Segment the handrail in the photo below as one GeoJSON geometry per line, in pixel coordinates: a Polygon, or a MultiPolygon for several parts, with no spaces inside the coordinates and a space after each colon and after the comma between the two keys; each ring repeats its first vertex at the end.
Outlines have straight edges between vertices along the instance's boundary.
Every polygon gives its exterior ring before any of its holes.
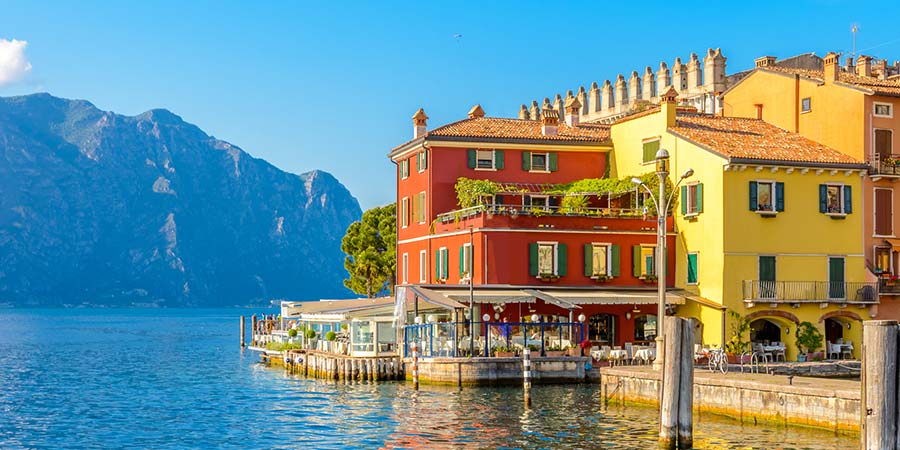
{"type": "Polygon", "coordinates": [[[878,303],[879,282],[844,282],[822,281],[784,281],[744,280],[742,293],[744,302],[775,303],[810,303],[833,302],[863,304],[871,304],[878,303]]]}
{"type": "MultiPolygon", "coordinates": [[[[570,345],[577,348],[585,337],[585,324],[581,322],[475,322],[478,332],[473,339],[479,343],[475,348],[476,356],[489,356],[496,351],[498,342],[511,349],[521,337],[522,346],[540,347],[538,355],[544,356],[548,348],[547,342],[556,339],[560,346],[567,337],[570,345]],[[539,338],[533,335],[539,333],[539,338]]],[[[410,343],[415,342],[420,344],[420,357],[456,357],[468,352],[472,336],[466,334],[471,324],[467,322],[438,322],[432,323],[404,325],[403,330],[403,355],[410,355],[410,343]]]]}
{"type": "MultiPolygon", "coordinates": [[[[437,221],[443,223],[467,219],[482,214],[489,214],[515,216],[521,215],[526,216],[566,216],[610,218],[631,218],[644,217],[643,209],[630,208],[584,207],[554,206],[530,206],[503,204],[487,204],[474,206],[438,214],[437,221]]],[[[648,211],[648,217],[652,216],[651,211],[648,211]]]]}

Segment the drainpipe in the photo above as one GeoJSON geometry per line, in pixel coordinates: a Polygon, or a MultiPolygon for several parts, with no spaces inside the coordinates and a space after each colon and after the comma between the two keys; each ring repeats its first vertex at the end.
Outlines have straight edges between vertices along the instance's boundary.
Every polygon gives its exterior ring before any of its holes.
{"type": "Polygon", "coordinates": [[[800,105],[800,75],[795,73],[794,78],[794,96],[795,100],[794,105],[795,112],[794,131],[795,133],[799,133],[799,127],[800,105]]]}

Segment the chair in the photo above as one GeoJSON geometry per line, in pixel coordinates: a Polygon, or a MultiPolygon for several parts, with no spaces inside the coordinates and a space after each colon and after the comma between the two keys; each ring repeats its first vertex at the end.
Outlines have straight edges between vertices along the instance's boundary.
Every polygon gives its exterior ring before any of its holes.
{"type": "Polygon", "coordinates": [[[836,355],[834,359],[839,359],[841,356],[841,346],[837,344],[833,344],[830,342],[826,341],[826,346],[828,355],[827,355],[830,360],[832,355],[836,355]]]}
{"type": "Polygon", "coordinates": [[[853,348],[852,343],[850,344],[845,344],[841,346],[841,355],[843,359],[852,359],[852,352],[853,348]]]}
{"type": "Polygon", "coordinates": [[[774,360],[774,355],[770,352],[765,350],[765,346],[760,343],[753,343],[752,345],[753,351],[757,353],[765,359],[763,360],[767,363],[774,360]]]}
{"type": "Polygon", "coordinates": [[[634,353],[634,347],[632,343],[628,342],[626,343],[625,344],[625,351],[626,353],[625,360],[629,361],[633,363],[634,353]]]}
{"type": "Polygon", "coordinates": [[[777,363],[779,356],[782,362],[786,362],[785,350],[785,346],[780,342],[773,342],[773,346],[777,349],[772,352],[774,359],[777,363]]]}

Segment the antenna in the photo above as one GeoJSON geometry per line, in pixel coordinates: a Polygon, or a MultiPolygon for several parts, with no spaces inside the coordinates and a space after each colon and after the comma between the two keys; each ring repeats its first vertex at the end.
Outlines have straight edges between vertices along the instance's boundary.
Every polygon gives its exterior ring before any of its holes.
{"type": "Polygon", "coordinates": [[[859,28],[856,24],[853,24],[851,28],[851,32],[853,35],[853,40],[852,51],[851,55],[855,60],[856,54],[856,39],[859,28]]]}

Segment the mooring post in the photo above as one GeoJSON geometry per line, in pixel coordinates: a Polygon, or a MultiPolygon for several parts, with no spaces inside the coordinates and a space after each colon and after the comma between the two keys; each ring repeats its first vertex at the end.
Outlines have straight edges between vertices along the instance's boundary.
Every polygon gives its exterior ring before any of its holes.
{"type": "Polygon", "coordinates": [[[890,320],[864,321],[863,324],[861,403],[861,430],[862,448],[866,450],[883,449],[894,449],[898,440],[897,412],[898,392],[898,371],[897,366],[898,322],[890,320]]]}
{"type": "Polygon", "coordinates": [[[257,317],[255,314],[251,316],[251,334],[250,345],[252,346],[256,346],[257,321],[257,317]]]}
{"type": "Polygon", "coordinates": [[[678,434],[678,422],[681,362],[681,343],[682,327],[679,319],[665,321],[664,357],[661,376],[664,381],[660,387],[662,392],[660,404],[660,419],[659,440],[660,448],[667,449],[676,449],[678,434]]]}
{"type": "Polygon", "coordinates": [[[245,347],[245,316],[241,315],[240,318],[240,347],[243,348],[245,347]]]}
{"type": "Polygon", "coordinates": [[[419,386],[418,369],[418,346],[416,342],[412,342],[412,354],[413,358],[412,369],[412,377],[414,389],[418,390],[419,386]]]}
{"type": "Polygon", "coordinates": [[[680,370],[680,380],[678,398],[678,448],[683,449],[693,448],[693,439],[692,435],[693,427],[692,407],[693,403],[693,381],[694,363],[693,359],[694,353],[693,347],[694,339],[694,320],[678,318],[677,322],[681,323],[680,370]]]}
{"type": "Polygon", "coordinates": [[[531,405],[530,393],[532,382],[532,375],[531,366],[530,349],[526,347],[523,351],[523,377],[524,399],[525,406],[527,407],[531,405]]]}

